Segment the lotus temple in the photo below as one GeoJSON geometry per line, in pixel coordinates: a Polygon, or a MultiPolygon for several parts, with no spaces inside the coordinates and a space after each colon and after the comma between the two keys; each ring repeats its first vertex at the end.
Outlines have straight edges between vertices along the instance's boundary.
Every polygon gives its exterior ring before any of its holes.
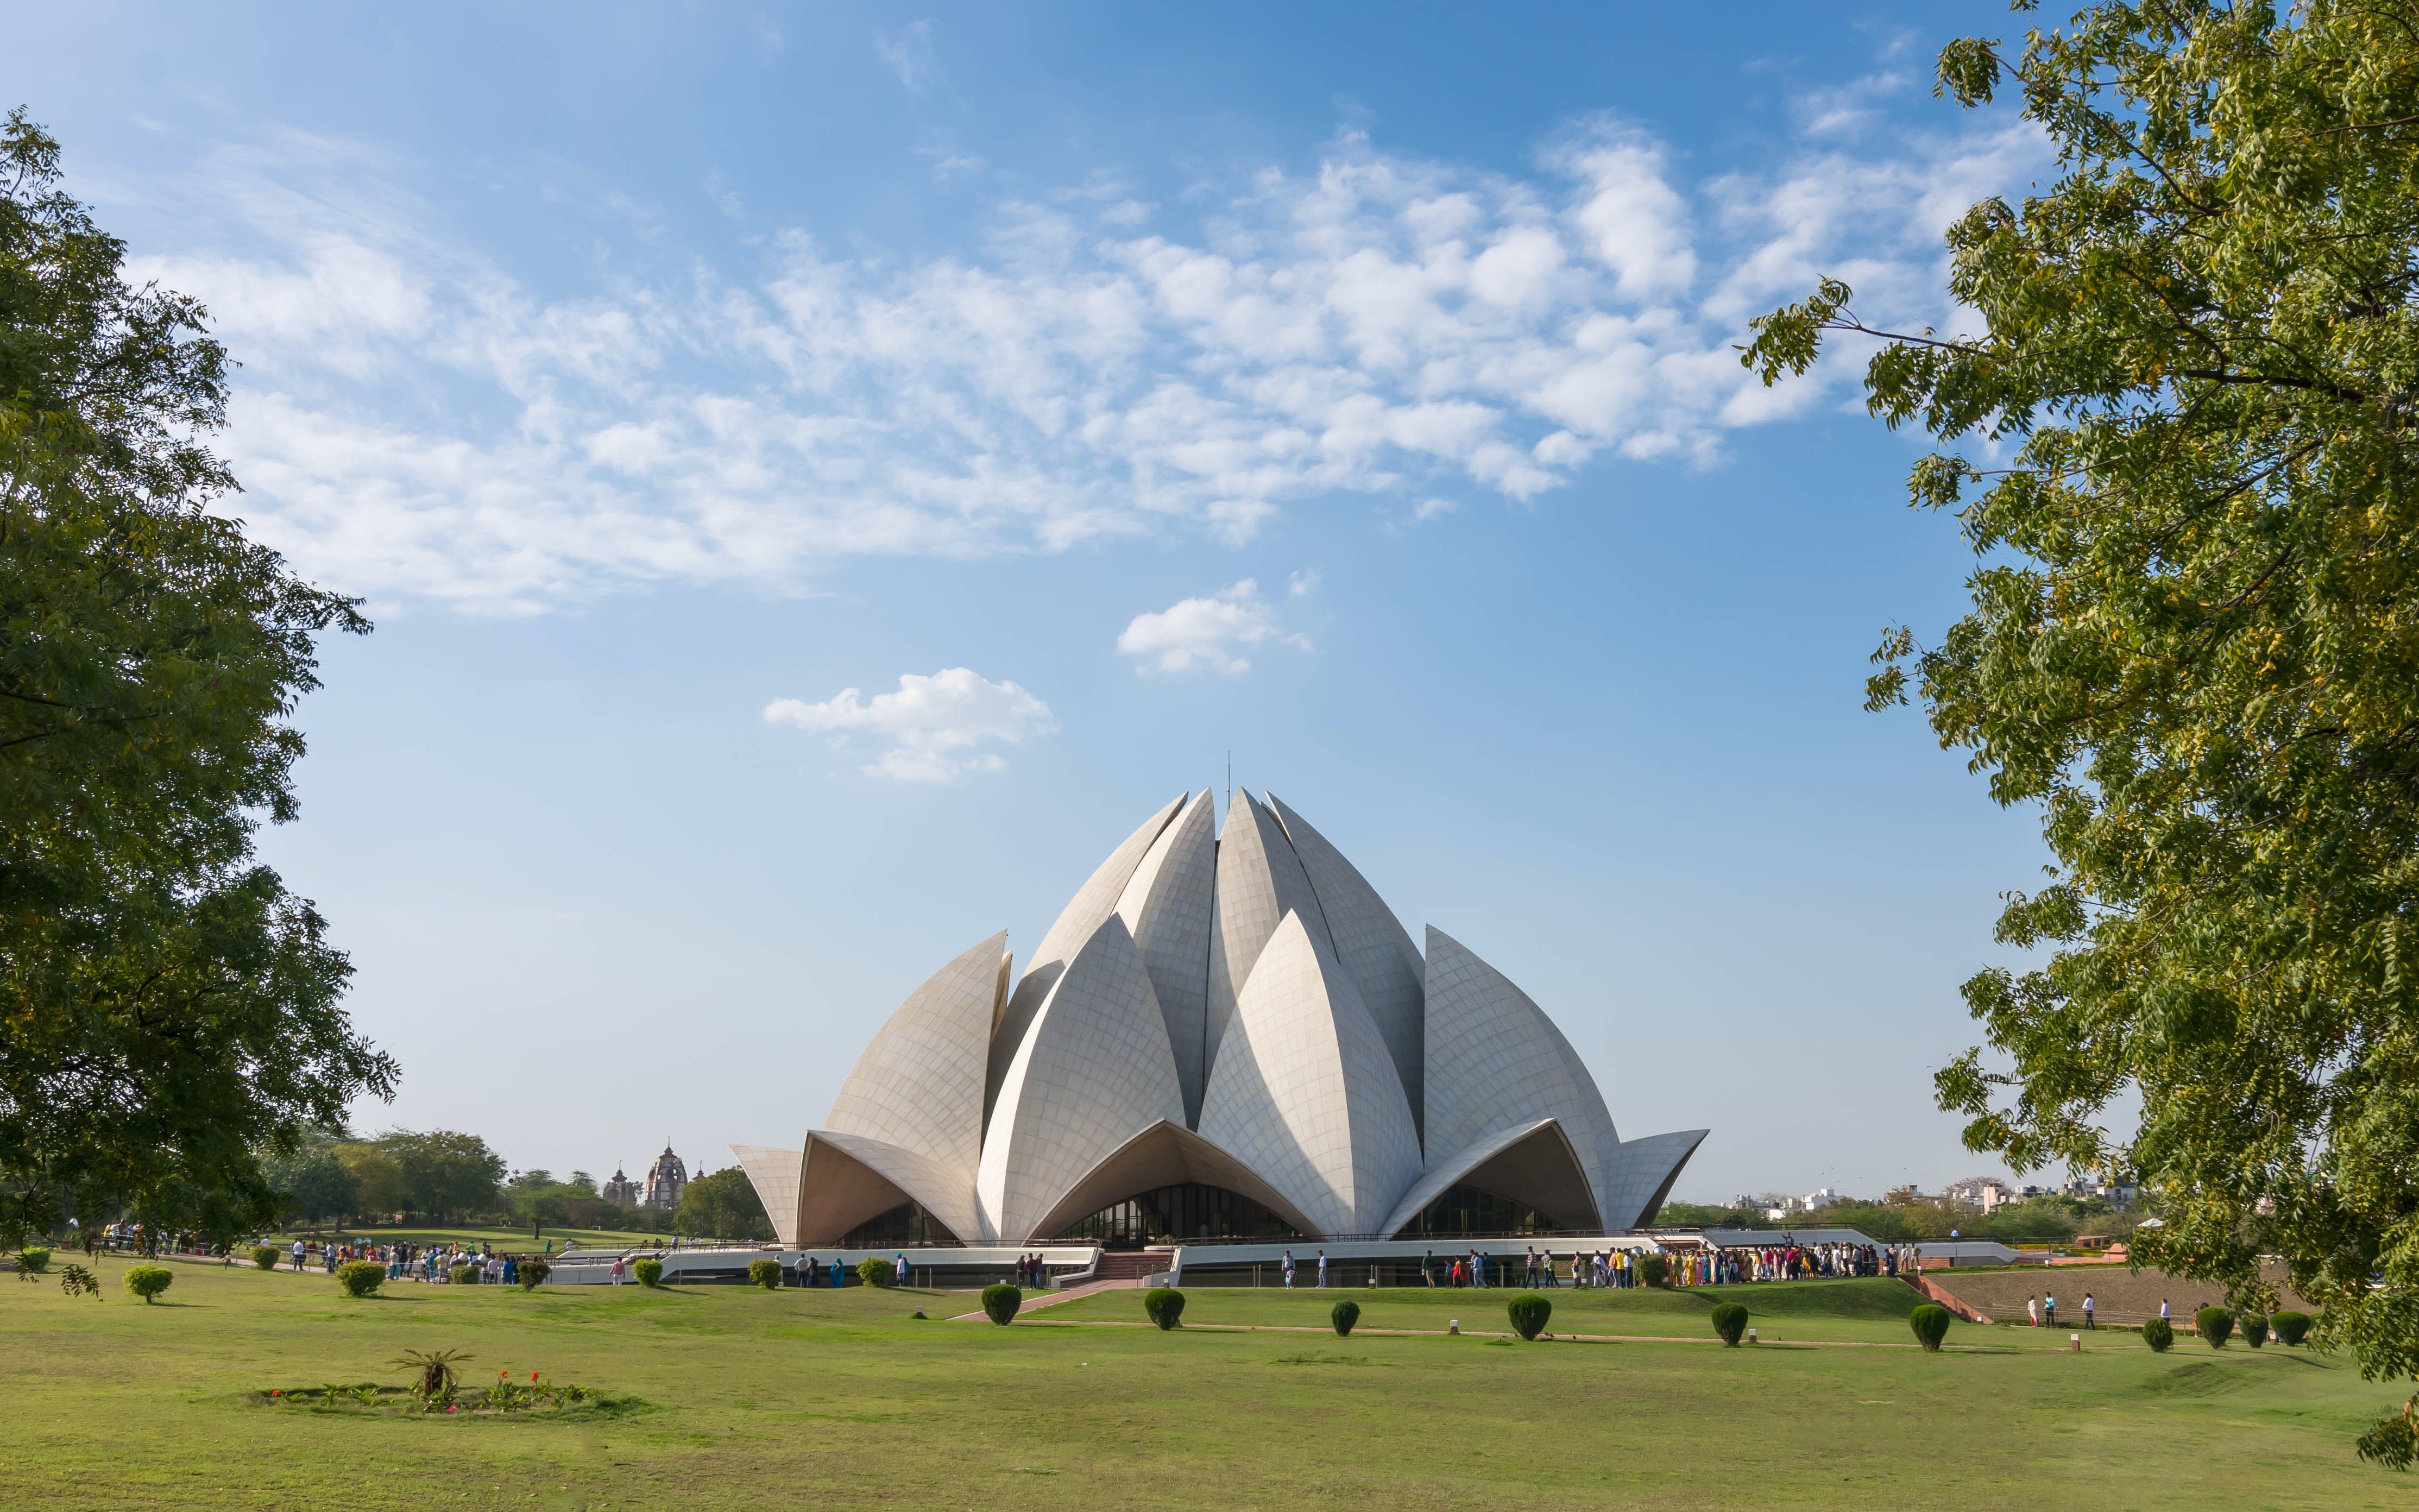
{"type": "Polygon", "coordinates": [[[1209,791],[1179,797],[1136,827],[1070,900],[1018,974],[1002,933],[973,944],[917,988],[874,1036],[823,1123],[794,1147],[733,1147],[787,1252],[913,1254],[948,1268],[951,1252],[1131,1250],[1148,1243],[1241,1256],[1310,1245],[1371,1258],[1487,1236],[1620,1235],[1651,1220],[1706,1131],[1622,1139],[1589,1071],[1547,1014],[1502,973],[1434,926],[1421,948],[1352,864],[1317,830],[1275,796],[1233,795],[1222,834],[1209,791]]]}

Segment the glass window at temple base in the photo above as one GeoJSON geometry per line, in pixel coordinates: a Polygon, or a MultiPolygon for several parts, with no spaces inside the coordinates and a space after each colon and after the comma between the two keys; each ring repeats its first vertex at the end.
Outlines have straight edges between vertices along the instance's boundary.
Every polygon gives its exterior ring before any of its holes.
{"type": "Polygon", "coordinates": [[[842,1237],[838,1247],[844,1249],[867,1249],[924,1244],[955,1245],[962,1242],[919,1204],[910,1201],[875,1216],[842,1237]]]}
{"type": "Polygon", "coordinates": [[[1107,1248],[1139,1247],[1153,1242],[1212,1239],[1252,1239],[1292,1240],[1305,1237],[1281,1217],[1251,1198],[1222,1188],[1197,1183],[1184,1183],[1137,1194],[1079,1220],[1056,1238],[1097,1242],[1107,1248]]]}
{"type": "Polygon", "coordinates": [[[1455,1185],[1425,1209],[1401,1232],[1401,1237],[1456,1238],[1539,1235],[1561,1232],[1542,1214],[1533,1208],[1507,1197],[1470,1186],[1455,1185]]]}

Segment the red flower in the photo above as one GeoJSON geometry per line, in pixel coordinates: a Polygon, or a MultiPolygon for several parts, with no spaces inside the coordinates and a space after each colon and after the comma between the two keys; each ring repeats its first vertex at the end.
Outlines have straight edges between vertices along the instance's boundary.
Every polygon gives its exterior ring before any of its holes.
{"type": "Polygon", "coordinates": [[[273,1389],[271,1394],[273,1397],[282,1396],[282,1390],[273,1389]]]}
{"type": "Polygon", "coordinates": [[[539,1372],[533,1369],[531,1373],[531,1379],[533,1382],[537,1381],[539,1376],[539,1372]]]}
{"type": "Polygon", "coordinates": [[[457,1407],[453,1405],[449,1405],[446,1411],[450,1413],[458,1411],[457,1407]]]}

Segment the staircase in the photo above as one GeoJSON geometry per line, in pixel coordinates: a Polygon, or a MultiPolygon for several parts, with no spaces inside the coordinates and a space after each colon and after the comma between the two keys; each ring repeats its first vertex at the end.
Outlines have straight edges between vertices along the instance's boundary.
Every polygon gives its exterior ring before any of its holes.
{"type": "Polygon", "coordinates": [[[1137,1251],[1108,1251],[1102,1254],[1093,1274],[1095,1282],[1137,1282],[1148,1275],[1170,1270],[1175,1253],[1173,1246],[1159,1246],[1137,1251]]]}

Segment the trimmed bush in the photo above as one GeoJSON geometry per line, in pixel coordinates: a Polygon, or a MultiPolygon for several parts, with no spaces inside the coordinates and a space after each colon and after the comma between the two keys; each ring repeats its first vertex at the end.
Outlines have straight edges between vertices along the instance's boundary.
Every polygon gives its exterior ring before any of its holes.
{"type": "Polygon", "coordinates": [[[1359,1320],[1362,1309],[1357,1303],[1348,1300],[1334,1304],[1330,1315],[1331,1325],[1338,1337],[1348,1336],[1359,1320]]]}
{"type": "Polygon", "coordinates": [[[2144,1323],[2142,1330],[2143,1340],[2154,1351],[2164,1353],[2173,1346],[2175,1335],[2171,1324],[2165,1319],[2153,1318],[2144,1323]]]}
{"type": "Polygon", "coordinates": [[[252,1246],[250,1254],[252,1261],[257,1269],[264,1271],[273,1271],[282,1257],[282,1252],[274,1246],[264,1244],[252,1246]]]}
{"type": "Polygon", "coordinates": [[[869,1257],[860,1262],[856,1269],[860,1278],[866,1285],[877,1288],[888,1288],[894,1286],[898,1280],[893,1264],[890,1260],[878,1257],[869,1257]]]}
{"type": "Polygon", "coordinates": [[[175,1278],[175,1273],[165,1267],[145,1264],[130,1268],[124,1274],[124,1281],[128,1290],[148,1304],[171,1286],[175,1278]]]}
{"type": "Polygon", "coordinates": [[[380,1263],[368,1260],[355,1260],[339,1266],[334,1276],[348,1294],[356,1298],[368,1297],[377,1291],[386,1278],[386,1267],[380,1263]]]}
{"type": "Polygon", "coordinates": [[[768,1290],[778,1289],[781,1278],[781,1268],[778,1259],[761,1258],[750,1262],[747,1269],[748,1279],[751,1283],[768,1290]]]}
{"type": "Polygon", "coordinates": [[[2214,1348],[2221,1349],[2225,1347],[2235,1327],[2235,1316],[2225,1308],[2212,1306],[2200,1309],[2196,1316],[2196,1332],[2214,1348]]]}
{"type": "Polygon", "coordinates": [[[1507,1315],[1513,1328],[1522,1339],[1533,1341],[1549,1321],[1552,1309],[1550,1301],[1535,1293],[1525,1293],[1510,1300],[1507,1305],[1507,1315]]]}
{"type": "Polygon", "coordinates": [[[1022,1291],[1018,1287],[1003,1282],[986,1286],[980,1295],[982,1310],[996,1324],[1005,1326],[1011,1322],[1021,1308],[1022,1291]]]}
{"type": "Polygon", "coordinates": [[[49,1248],[29,1246],[19,1251],[16,1257],[16,1266],[20,1274],[28,1277],[44,1273],[54,1254],[49,1248]]]}
{"type": "Polygon", "coordinates": [[[1660,1255],[1642,1255],[1636,1259],[1636,1270],[1642,1285],[1652,1288],[1665,1287],[1668,1283],[1670,1272],[1668,1259],[1660,1255]]]}
{"type": "Polygon", "coordinates": [[[2247,1313],[2241,1318],[2241,1327],[2243,1339],[2247,1346],[2256,1350],[2263,1347],[2271,1333],[2271,1321],[2267,1315],[2256,1313],[2247,1313]]]}
{"type": "Polygon", "coordinates": [[[2300,1346],[2307,1335],[2314,1321],[2307,1314],[2288,1309],[2270,1316],[2269,1324],[2278,1342],[2289,1346],[2300,1346]]]}
{"type": "Polygon", "coordinates": [[[659,1286],[663,1273],[663,1266],[660,1260],[650,1257],[638,1260],[631,1266],[632,1273],[643,1287],[655,1288],[659,1286]]]}
{"type": "Polygon", "coordinates": [[[1909,1315],[1910,1327],[1926,1351],[1938,1351],[1953,1319],[1947,1308],[1934,1304],[1926,1303],[1917,1306],[1909,1315]]]}
{"type": "Polygon", "coordinates": [[[1715,1331],[1728,1347],[1737,1347],[1748,1326],[1749,1312],[1744,1305],[1733,1302],[1715,1306],[1710,1315],[1710,1320],[1715,1331]]]}
{"type": "Polygon", "coordinates": [[[455,1285],[476,1285],[481,1281],[482,1267],[476,1264],[459,1263],[451,1267],[449,1273],[450,1282],[455,1285]]]}
{"type": "Polygon", "coordinates": [[[1144,1296],[1144,1306],[1148,1317],[1163,1332],[1179,1327],[1186,1300],[1182,1292],[1172,1288],[1156,1288],[1146,1289],[1144,1296]]]}
{"type": "Polygon", "coordinates": [[[543,1259],[532,1258],[519,1263],[517,1267],[518,1285],[525,1290],[532,1290],[544,1284],[550,1272],[550,1265],[543,1259]]]}

